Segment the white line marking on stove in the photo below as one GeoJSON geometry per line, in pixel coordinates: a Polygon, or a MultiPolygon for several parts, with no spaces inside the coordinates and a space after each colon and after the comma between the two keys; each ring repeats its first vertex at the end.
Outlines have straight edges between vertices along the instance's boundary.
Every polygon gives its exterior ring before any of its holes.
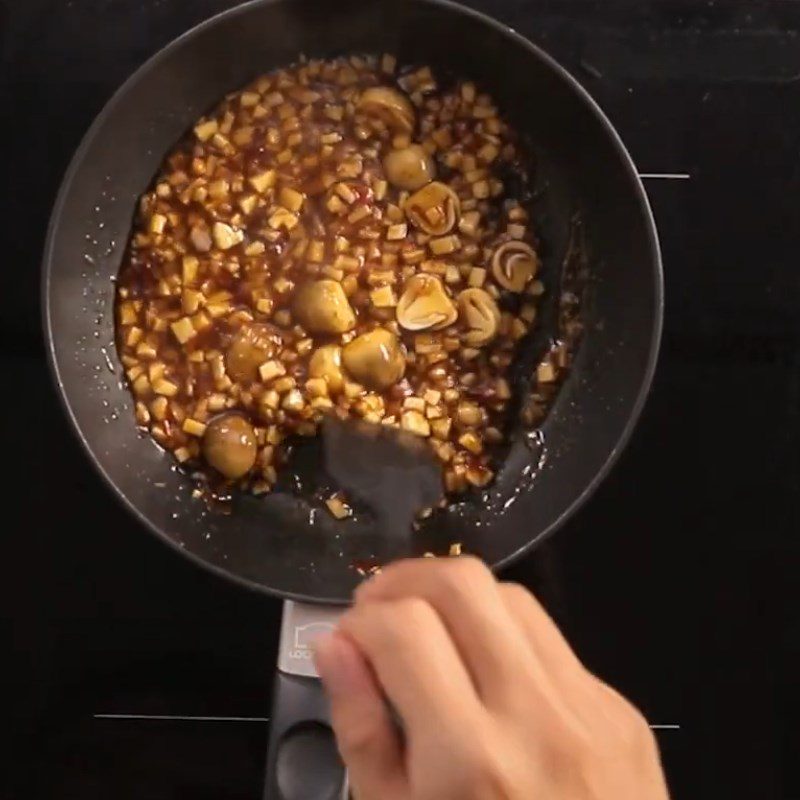
{"type": "Polygon", "coordinates": [[[221,716],[165,715],[129,714],[119,714],[100,713],[92,715],[94,719],[121,720],[145,720],[168,721],[233,722],[253,722],[264,723],[269,721],[268,717],[221,716]]]}
{"type": "Polygon", "coordinates": [[[639,177],[642,179],[679,180],[691,180],[691,173],[639,173],[639,177]]]}
{"type": "MultiPolygon", "coordinates": [[[[223,716],[164,715],[128,714],[95,713],[93,719],[118,720],[144,720],[167,721],[214,722],[234,722],[265,723],[269,722],[269,717],[223,716]]],[[[681,726],[677,724],[650,724],[649,727],[653,730],[680,730],[681,726]]]]}

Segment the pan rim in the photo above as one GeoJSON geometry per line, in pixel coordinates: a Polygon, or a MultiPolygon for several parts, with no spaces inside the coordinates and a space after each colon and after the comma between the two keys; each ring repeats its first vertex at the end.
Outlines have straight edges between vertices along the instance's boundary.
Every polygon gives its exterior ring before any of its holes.
{"type": "MultiPolygon", "coordinates": [[[[276,5],[288,0],[250,0],[205,19],[170,41],[136,68],[108,99],[85,133],[64,174],[50,214],[41,264],[41,295],[42,321],[49,370],[73,432],[98,473],[120,503],[149,531],[172,549],[202,568],[252,591],[280,599],[327,605],[346,605],[350,598],[331,597],[279,590],[212,563],[185,549],[146,517],[116,485],[89,444],[76,416],[62,381],[55,346],[51,309],[51,278],[54,242],[70,188],[99,130],[131,87],[182,45],[223,20],[247,13],[255,7],[276,5]]],[[[444,8],[453,13],[470,17],[504,36],[514,45],[524,48],[556,74],[566,88],[574,92],[598,121],[619,156],[630,181],[646,225],[655,296],[653,323],[646,365],[625,425],[600,467],[578,496],[545,528],[519,548],[488,566],[497,572],[521,558],[556,532],[584,505],[615,466],[628,443],[639,420],[653,383],[663,330],[664,304],[664,286],[663,265],[658,233],[649,198],[632,158],[616,129],[595,99],[571,73],[544,50],[508,25],[484,13],[449,0],[404,0],[416,4],[444,8]]]]}

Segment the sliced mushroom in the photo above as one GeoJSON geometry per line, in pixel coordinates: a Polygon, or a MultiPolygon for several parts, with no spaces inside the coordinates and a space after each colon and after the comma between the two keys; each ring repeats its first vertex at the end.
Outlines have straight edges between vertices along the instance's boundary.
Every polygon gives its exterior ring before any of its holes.
{"type": "Polygon", "coordinates": [[[457,300],[460,318],[466,329],[462,338],[469,347],[480,347],[491,341],[496,335],[498,331],[501,317],[500,310],[492,297],[485,290],[478,288],[468,288],[460,293],[457,300]]]}
{"type": "Polygon", "coordinates": [[[406,363],[403,348],[398,338],[391,332],[383,328],[377,328],[355,338],[342,349],[342,362],[348,374],[367,388],[377,390],[387,389],[402,379],[405,372],[406,363]]]}
{"type": "Polygon", "coordinates": [[[443,328],[455,322],[458,316],[458,312],[439,279],[432,275],[418,274],[413,276],[406,282],[403,293],[398,302],[396,310],[397,319],[401,326],[412,331],[443,328]]]}
{"type": "Polygon", "coordinates": [[[314,378],[321,378],[325,380],[330,394],[337,394],[342,390],[345,380],[341,364],[342,350],[338,345],[326,345],[317,349],[310,358],[309,365],[309,377],[314,378]]]}
{"type": "Polygon", "coordinates": [[[293,302],[293,312],[295,317],[307,331],[314,333],[342,334],[355,327],[356,317],[341,284],[334,280],[325,279],[308,283],[298,289],[293,302]]]}
{"type": "Polygon", "coordinates": [[[389,129],[400,132],[409,133],[413,130],[415,118],[413,107],[409,99],[402,93],[392,88],[383,86],[369,87],[362,93],[357,105],[358,110],[367,115],[373,115],[386,124],[389,129]]]}
{"type": "Polygon", "coordinates": [[[242,327],[227,349],[225,361],[227,373],[235,380],[239,382],[249,382],[257,380],[259,366],[266,361],[274,354],[275,346],[274,338],[269,328],[264,325],[255,324],[242,327]]]}
{"type": "Polygon", "coordinates": [[[531,246],[524,242],[516,240],[504,242],[495,252],[492,259],[492,269],[494,277],[503,288],[516,293],[522,292],[529,281],[535,276],[539,266],[539,258],[531,246]]]}
{"type": "Polygon", "coordinates": [[[432,180],[434,176],[434,165],[427,152],[420,145],[412,144],[407,147],[390,151],[384,158],[383,164],[388,182],[401,189],[413,191],[419,189],[432,180]]]}
{"type": "Polygon", "coordinates": [[[405,207],[406,216],[416,227],[429,234],[439,236],[447,233],[453,228],[460,213],[460,203],[458,197],[450,187],[438,181],[433,181],[417,191],[406,200],[405,207]]]}
{"type": "Polygon", "coordinates": [[[214,418],[207,426],[203,438],[203,453],[206,460],[210,465],[228,479],[235,480],[245,475],[252,467],[255,462],[257,451],[257,443],[253,427],[242,415],[233,413],[214,418]]]}

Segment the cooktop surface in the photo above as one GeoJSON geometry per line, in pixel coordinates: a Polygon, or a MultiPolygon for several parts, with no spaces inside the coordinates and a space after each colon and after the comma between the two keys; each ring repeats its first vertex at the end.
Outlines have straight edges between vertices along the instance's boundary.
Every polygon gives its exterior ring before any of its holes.
{"type": "MultiPolygon", "coordinates": [[[[618,465],[588,504],[554,537],[506,573],[537,591],[589,667],[636,702],[656,729],[674,798],[799,798],[788,782],[790,736],[786,697],[797,681],[795,593],[800,515],[800,240],[796,197],[800,170],[800,2],[776,1],[471,0],[548,50],[585,85],[617,126],[644,178],[659,228],[665,264],[667,309],[660,366],[641,423],[618,465]]],[[[242,590],[194,567],[151,537],[117,505],[73,440],[47,372],[39,324],[38,267],[49,210],[73,149],[110,94],[141,62],[186,28],[229,5],[221,0],[0,0],[0,92],[4,149],[0,238],[5,289],[0,306],[0,369],[4,378],[3,451],[7,456],[5,547],[0,564],[6,675],[3,703],[11,738],[3,797],[259,799],[281,603],[242,590]]]]}

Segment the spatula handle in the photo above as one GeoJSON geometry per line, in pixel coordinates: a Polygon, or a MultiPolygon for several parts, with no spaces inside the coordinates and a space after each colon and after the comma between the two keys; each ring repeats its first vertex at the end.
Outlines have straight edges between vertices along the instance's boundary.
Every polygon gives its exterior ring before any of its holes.
{"type": "Polygon", "coordinates": [[[332,630],[341,611],[337,608],[286,601],[284,608],[278,666],[274,686],[264,800],[340,800],[347,797],[346,774],[338,754],[333,733],[330,727],[329,705],[314,666],[311,646],[313,639],[332,630]]]}

